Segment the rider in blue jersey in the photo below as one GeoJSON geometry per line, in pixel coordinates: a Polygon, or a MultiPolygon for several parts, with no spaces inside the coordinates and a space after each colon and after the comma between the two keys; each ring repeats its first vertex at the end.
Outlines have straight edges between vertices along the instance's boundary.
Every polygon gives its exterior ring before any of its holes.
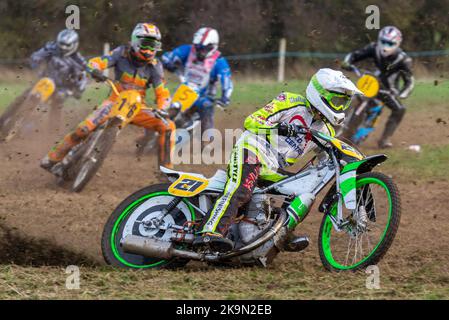
{"type": "Polygon", "coordinates": [[[169,52],[163,54],[162,59],[163,65],[168,71],[177,73],[183,82],[196,88],[200,95],[199,99],[194,104],[201,117],[201,132],[214,127],[214,102],[226,108],[229,104],[233,88],[231,77],[231,71],[227,60],[223,57],[218,49],[219,41],[219,36],[217,30],[210,28],[200,28],[194,35],[193,44],[182,45],[169,52]],[[218,100],[215,100],[218,82],[220,82],[222,91],[221,96],[218,100]]]}

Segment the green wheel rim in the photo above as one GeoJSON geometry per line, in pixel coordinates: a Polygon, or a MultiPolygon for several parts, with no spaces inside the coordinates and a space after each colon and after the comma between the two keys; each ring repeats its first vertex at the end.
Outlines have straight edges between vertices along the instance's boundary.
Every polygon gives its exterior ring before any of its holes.
{"type": "MultiPolygon", "coordinates": [[[[321,244],[323,249],[324,255],[326,259],[330,264],[333,268],[343,270],[348,270],[356,268],[367,260],[375,253],[377,249],[383,241],[389,228],[390,223],[392,216],[392,201],[390,192],[388,188],[384,182],[376,178],[370,177],[369,177],[358,180],[357,179],[356,188],[363,186],[370,183],[380,185],[386,191],[388,198],[389,207],[388,214],[388,220],[381,236],[377,244],[367,256],[356,263],[351,265],[346,266],[336,262],[332,254],[330,242],[331,242],[331,233],[333,226],[331,221],[329,217],[326,217],[325,224],[323,228],[322,240],[321,244]]],[[[337,213],[337,206],[335,205],[331,210],[331,214],[336,217],[337,213]]]]}
{"type": "MultiPolygon", "coordinates": [[[[127,218],[129,214],[133,212],[135,208],[139,206],[143,202],[148,199],[159,196],[173,196],[167,192],[156,192],[141,197],[137,200],[132,203],[128,206],[124,210],[116,221],[111,234],[110,243],[114,257],[118,260],[123,264],[129,267],[136,268],[150,268],[158,266],[163,264],[167,262],[166,260],[161,260],[157,262],[151,264],[145,265],[138,265],[130,263],[122,258],[116,246],[115,240],[116,238],[116,234],[123,220],[127,218]]],[[[182,201],[186,204],[189,209],[193,222],[195,219],[195,215],[194,210],[188,202],[184,198],[182,201]]]]}

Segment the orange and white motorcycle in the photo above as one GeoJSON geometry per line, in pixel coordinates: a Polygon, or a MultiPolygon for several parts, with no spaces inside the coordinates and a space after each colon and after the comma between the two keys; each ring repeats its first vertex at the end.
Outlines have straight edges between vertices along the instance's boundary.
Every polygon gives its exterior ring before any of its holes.
{"type": "MultiPolygon", "coordinates": [[[[99,126],[90,134],[88,138],[76,146],[67,154],[63,160],[54,166],[51,170],[58,178],[58,184],[61,186],[67,186],[72,192],[80,192],[95,175],[101,166],[115,142],[116,138],[127,125],[132,122],[141,109],[149,109],[143,102],[142,98],[138,91],[134,90],[126,90],[119,92],[111,79],[107,79],[106,82],[116,94],[119,97],[112,107],[109,119],[103,124],[99,126]]],[[[154,115],[160,119],[165,119],[165,115],[161,110],[151,109],[154,115]]]]}

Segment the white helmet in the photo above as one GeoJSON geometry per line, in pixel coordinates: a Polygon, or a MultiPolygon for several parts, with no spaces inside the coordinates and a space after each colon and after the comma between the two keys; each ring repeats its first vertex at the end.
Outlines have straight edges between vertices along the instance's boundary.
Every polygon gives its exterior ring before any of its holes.
{"type": "Polygon", "coordinates": [[[214,53],[218,49],[219,41],[219,36],[217,30],[207,27],[203,27],[198,30],[194,35],[193,40],[193,44],[195,48],[198,60],[204,60],[204,58],[208,57],[214,53]]]}
{"type": "Polygon", "coordinates": [[[311,79],[306,90],[306,96],[311,105],[315,108],[333,125],[341,125],[345,119],[345,115],[344,111],[348,108],[351,102],[351,99],[354,94],[363,94],[341,71],[337,71],[327,68],[319,70],[311,79]]]}
{"type": "Polygon", "coordinates": [[[397,28],[393,26],[386,26],[380,30],[378,37],[378,46],[381,55],[385,57],[395,53],[399,47],[402,41],[402,35],[401,31],[397,28]]]}
{"type": "Polygon", "coordinates": [[[65,29],[58,33],[56,41],[57,45],[61,51],[64,56],[69,56],[75,52],[78,48],[79,42],[79,38],[78,34],[75,30],[71,29],[65,29]]]}

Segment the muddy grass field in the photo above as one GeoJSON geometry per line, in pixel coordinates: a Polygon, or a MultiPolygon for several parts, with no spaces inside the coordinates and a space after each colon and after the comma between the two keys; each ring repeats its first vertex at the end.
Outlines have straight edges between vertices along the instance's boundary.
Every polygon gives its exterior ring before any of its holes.
{"type": "MultiPolygon", "coordinates": [[[[396,147],[385,152],[391,157],[386,164],[376,169],[394,177],[402,195],[402,216],[399,231],[391,248],[379,265],[380,275],[380,289],[372,290],[366,288],[367,273],[328,273],[322,266],[318,255],[317,242],[321,214],[314,208],[296,232],[309,235],[312,244],[302,253],[282,253],[268,269],[256,268],[222,269],[199,263],[190,263],[185,270],[168,271],[164,270],[131,271],[115,270],[105,265],[101,256],[100,241],[103,226],[112,211],[127,195],[140,188],[156,182],[156,159],[152,154],[136,159],[134,139],[140,134],[140,130],[130,126],[121,135],[101,170],[82,193],[74,194],[57,187],[53,178],[38,166],[39,160],[64,132],[71,128],[97,104],[105,94],[103,89],[91,88],[81,102],[68,101],[59,133],[33,130],[25,139],[14,140],[0,146],[0,299],[105,299],[109,298],[146,299],[329,299],[449,299],[449,175],[447,169],[449,161],[449,83],[420,81],[408,102],[409,110],[393,141],[396,147]],[[80,268],[80,289],[71,291],[66,288],[66,267],[75,264],[80,268]],[[419,144],[423,150],[419,153],[407,150],[408,145],[419,144]]],[[[282,89],[302,92],[305,82],[294,82],[285,84],[262,83],[237,84],[233,107],[215,114],[219,129],[240,127],[245,116],[279,93],[282,89]]],[[[5,106],[17,94],[25,88],[24,84],[0,83],[0,108],[5,106]]],[[[184,165],[178,168],[212,175],[217,168],[226,168],[222,165],[204,167],[184,165]]],[[[375,141],[380,132],[376,132],[365,145],[364,150],[368,154],[377,153],[375,141]]]]}

